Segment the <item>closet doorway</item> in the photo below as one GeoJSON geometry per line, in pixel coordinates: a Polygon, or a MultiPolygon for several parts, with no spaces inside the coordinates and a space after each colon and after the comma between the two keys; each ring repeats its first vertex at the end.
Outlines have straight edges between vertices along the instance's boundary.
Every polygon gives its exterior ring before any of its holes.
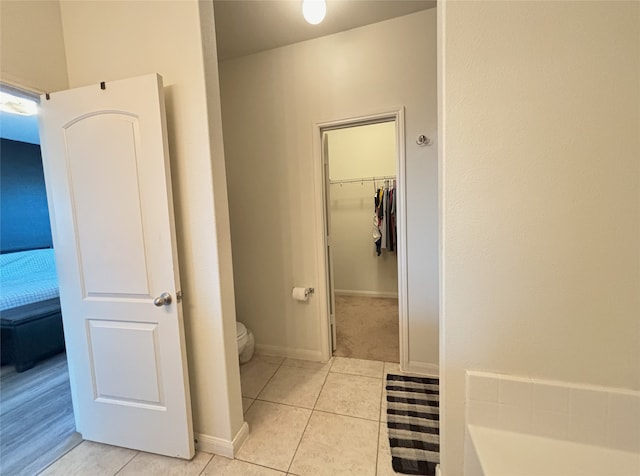
{"type": "Polygon", "coordinates": [[[404,201],[401,187],[403,182],[400,140],[399,113],[353,121],[321,126],[324,185],[328,302],[331,348],[333,356],[393,362],[401,362],[405,293],[402,284],[404,256],[403,231],[404,201]]]}

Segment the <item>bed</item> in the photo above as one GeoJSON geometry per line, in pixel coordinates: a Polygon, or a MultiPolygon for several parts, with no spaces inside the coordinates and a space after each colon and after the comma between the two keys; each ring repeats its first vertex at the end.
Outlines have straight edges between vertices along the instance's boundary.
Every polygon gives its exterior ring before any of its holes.
{"type": "Polygon", "coordinates": [[[34,366],[37,361],[60,352],[64,350],[64,339],[54,252],[52,248],[9,253],[0,255],[0,315],[1,353],[2,365],[13,363],[17,372],[22,372],[34,366]]]}

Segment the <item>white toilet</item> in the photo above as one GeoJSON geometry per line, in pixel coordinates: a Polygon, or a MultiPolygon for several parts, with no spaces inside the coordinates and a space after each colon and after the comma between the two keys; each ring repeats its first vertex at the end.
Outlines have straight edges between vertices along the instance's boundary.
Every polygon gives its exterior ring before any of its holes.
{"type": "Polygon", "coordinates": [[[254,351],[255,345],[255,341],[253,333],[245,327],[243,323],[236,321],[237,339],[237,343],[238,347],[239,359],[241,364],[248,362],[252,358],[254,351]]]}

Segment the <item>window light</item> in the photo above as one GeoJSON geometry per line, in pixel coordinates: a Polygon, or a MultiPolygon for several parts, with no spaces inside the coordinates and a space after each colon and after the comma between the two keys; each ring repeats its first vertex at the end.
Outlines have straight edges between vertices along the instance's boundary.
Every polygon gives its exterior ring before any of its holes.
{"type": "Polygon", "coordinates": [[[37,105],[35,101],[22,97],[17,96],[1,91],[0,92],[0,111],[27,116],[36,115],[37,113],[37,105]]]}

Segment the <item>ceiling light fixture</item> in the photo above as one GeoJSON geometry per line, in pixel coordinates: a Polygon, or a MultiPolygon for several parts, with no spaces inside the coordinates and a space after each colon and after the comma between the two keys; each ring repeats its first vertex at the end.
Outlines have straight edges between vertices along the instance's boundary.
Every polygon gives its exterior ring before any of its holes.
{"type": "Polygon", "coordinates": [[[302,12],[304,17],[307,22],[313,25],[320,24],[318,23],[322,22],[326,15],[326,0],[302,0],[302,12]]]}
{"type": "Polygon", "coordinates": [[[0,111],[5,112],[27,116],[29,116],[37,114],[37,105],[35,101],[26,98],[20,97],[4,92],[0,92],[0,111]]]}

